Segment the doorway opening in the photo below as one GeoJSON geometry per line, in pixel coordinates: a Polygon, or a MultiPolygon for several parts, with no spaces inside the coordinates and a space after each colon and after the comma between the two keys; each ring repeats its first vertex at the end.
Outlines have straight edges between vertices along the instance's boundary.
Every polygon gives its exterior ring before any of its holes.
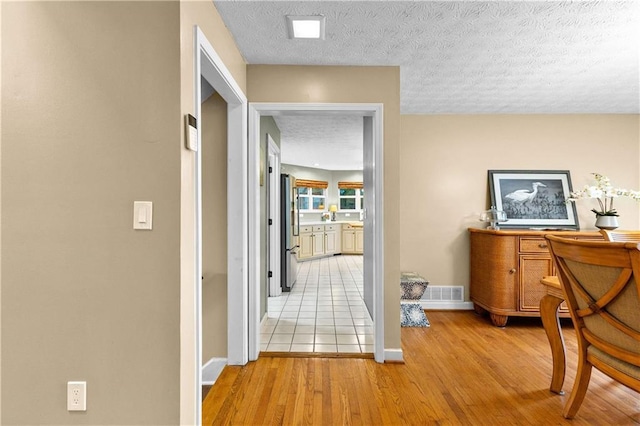
{"type": "MultiPolygon", "coordinates": [[[[226,327],[227,331],[226,352],[227,364],[244,365],[248,360],[248,310],[247,291],[248,287],[247,266],[248,253],[247,236],[246,166],[247,120],[247,99],[229,71],[199,28],[194,25],[194,96],[192,110],[198,124],[202,122],[202,98],[204,80],[226,104],[226,156],[231,165],[227,170],[226,206],[227,226],[221,231],[226,234],[226,278],[227,295],[226,300],[218,301],[227,307],[226,327]]],[[[203,352],[202,337],[202,279],[203,275],[202,248],[202,159],[198,148],[202,146],[202,132],[198,131],[196,151],[184,149],[181,153],[182,168],[181,191],[181,233],[180,322],[180,424],[201,424],[201,416],[203,352]]]]}
{"type": "MultiPolygon", "coordinates": [[[[261,308],[260,351],[262,356],[293,356],[297,353],[307,356],[373,357],[374,345],[372,309],[365,305],[363,266],[363,172],[364,116],[354,114],[282,115],[261,117],[261,138],[279,147],[281,167],[270,167],[267,176],[270,184],[280,183],[284,187],[282,199],[275,203],[282,211],[282,215],[269,209],[266,218],[268,230],[279,224],[283,232],[276,235],[285,243],[279,251],[267,250],[267,258],[285,261],[279,266],[272,261],[266,274],[269,285],[261,285],[261,289],[268,288],[261,296],[261,308]],[[275,276],[281,268],[283,272],[280,278],[275,276]]],[[[266,190],[267,205],[271,206],[275,201],[266,190]]],[[[261,146],[260,157],[264,161],[264,153],[261,146]]],[[[261,185],[262,196],[266,187],[261,185]]],[[[261,166],[261,184],[263,175],[261,166]]]]}
{"type": "MultiPolygon", "coordinates": [[[[364,190],[367,194],[363,211],[364,237],[364,256],[362,260],[363,286],[364,300],[370,299],[368,307],[372,317],[374,341],[373,350],[374,358],[379,362],[384,362],[383,279],[383,259],[382,184],[383,180],[382,153],[382,106],[378,104],[286,104],[257,103],[249,105],[249,227],[257,231],[267,222],[258,214],[260,202],[260,141],[263,135],[260,129],[261,116],[293,115],[354,115],[362,117],[364,133],[363,151],[364,163],[363,172],[364,190]]],[[[249,288],[249,357],[253,360],[258,358],[260,350],[260,328],[266,313],[260,307],[265,305],[261,300],[266,300],[265,287],[257,284],[261,282],[260,254],[260,245],[257,237],[259,233],[250,231],[249,246],[253,248],[249,254],[249,280],[252,284],[249,288]]]]}

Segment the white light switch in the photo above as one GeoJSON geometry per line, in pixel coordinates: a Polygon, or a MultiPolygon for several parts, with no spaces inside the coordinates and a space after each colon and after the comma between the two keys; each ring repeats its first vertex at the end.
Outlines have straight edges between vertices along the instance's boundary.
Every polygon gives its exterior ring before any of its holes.
{"type": "Polygon", "coordinates": [[[134,221],[133,228],[143,230],[152,230],[152,202],[146,201],[134,201],[134,221]]]}

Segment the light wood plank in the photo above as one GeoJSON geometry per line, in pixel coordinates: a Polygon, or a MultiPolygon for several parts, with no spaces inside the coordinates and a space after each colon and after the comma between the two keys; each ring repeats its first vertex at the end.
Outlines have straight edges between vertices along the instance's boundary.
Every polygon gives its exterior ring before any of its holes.
{"type": "MultiPolygon", "coordinates": [[[[401,332],[405,364],[379,364],[369,359],[329,358],[262,358],[243,367],[227,367],[203,402],[203,424],[261,425],[265,424],[300,425],[383,425],[468,424],[479,425],[511,424],[526,425],[627,425],[640,424],[640,399],[638,394],[594,370],[586,400],[575,419],[568,422],[561,415],[567,397],[549,392],[549,385],[552,371],[551,350],[539,318],[512,318],[508,328],[495,328],[486,316],[479,316],[471,311],[440,312],[427,310],[431,328],[403,328],[401,332]]],[[[567,371],[564,389],[570,390],[576,374],[577,348],[575,334],[569,320],[562,320],[567,352],[567,371]]]]}

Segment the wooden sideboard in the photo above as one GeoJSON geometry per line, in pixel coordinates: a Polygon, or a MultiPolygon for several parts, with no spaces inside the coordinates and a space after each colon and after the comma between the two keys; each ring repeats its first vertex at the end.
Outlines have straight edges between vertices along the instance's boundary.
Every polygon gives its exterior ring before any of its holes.
{"type": "MultiPolygon", "coordinates": [[[[489,312],[493,324],[502,327],[506,325],[509,316],[517,316],[540,317],[540,300],[546,293],[546,287],[539,282],[545,276],[555,275],[555,269],[544,235],[552,234],[570,238],[590,240],[603,240],[602,235],[596,231],[538,231],[523,229],[493,230],[470,228],[470,297],[478,314],[489,312]]],[[[559,311],[559,317],[569,317],[568,311],[562,304],[559,311]]]]}

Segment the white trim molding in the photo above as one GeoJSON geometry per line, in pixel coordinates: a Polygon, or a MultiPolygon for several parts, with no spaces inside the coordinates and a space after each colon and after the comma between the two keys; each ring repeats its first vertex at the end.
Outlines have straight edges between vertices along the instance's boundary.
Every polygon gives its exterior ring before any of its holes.
{"type": "MultiPolygon", "coordinates": [[[[196,43],[201,46],[201,53],[205,59],[201,64],[201,73],[227,103],[227,161],[229,165],[227,172],[227,248],[228,264],[227,268],[228,306],[228,361],[230,365],[245,365],[248,361],[248,351],[246,339],[248,332],[248,309],[247,296],[248,278],[246,274],[248,261],[247,222],[247,99],[231,74],[199,28],[196,27],[196,43]]],[[[200,107],[200,96],[196,99],[198,114],[200,107]]],[[[199,236],[199,253],[201,257],[201,240],[199,236]]],[[[200,173],[198,173],[198,185],[200,190],[200,173]]],[[[199,86],[199,76],[196,80],[199,86]]]]}
{"type": "Polygon", "coordinates": [[[384,352],[384,356],[385,362],[404,362],[402,349],[385,349],[384,352]]]}
{"type": "Polygon", "coordinates": [[[473,302],[464,302],[444,301],[440,302],[432,301],[426,301],[422,300],[421,303],[422,308],[427,310],[431,309],[432,310],[473,310],[473,302]]]}
{"type": "Polygon", "coordinates": [[[384,339],[384,231],[382,190],[384,177],[383,158],[383,104],[353,103],[328,103],[324,104],[306,103],[249,103],[249,141],[248,145],[249,171],[248,183],[249,187],[249,244],[251,248],[249,255],[249,360],[258,359],[260,342],[260,305],[259,270],[260,252],[257,240],[261,224],[259,212],[259,160],[260,116],[327,114],[349,114],[372,118],[372,139],[370,144],[363,149],[370,150],[369,156],[365,155],[365,161],[369,161],[372,172],[371,185],[373,197],[372,209],[364,220],[365,227],[372,227],[373,237],[365,249],[372,253],[372,281],[374,298],[373,309],[374,333],[374,356],[377,362],[385,362],[384,339]]]}
{"type": "MultiPolygon", "coordinates": [[[[247,99],[223,62],[198,26],[194,26],[193,110],[199,125],[201,124],[201,76],[206,79],[227,104],[227,148],[228,152],[227,227],[227,253],[228,297],[227,302],[228,320],[228,363],[235,365],[248,363],[248,305],[247,300],[248,278],[246,274],[248,258],[247,233],[246,151],[247,141],[247,99]]],[[[192,161],[183,161],[183,184],[181,198],[184,210],[181,215],[182,254],[180,297],[180,424],[197,425],[201,423],[202,355],[202,316],[201,287],[202,265],[201,170],[201,132],[198,132],[198,145],[192,161]],[[193,204],[187,208],[184,203],[193,204]]]]}

